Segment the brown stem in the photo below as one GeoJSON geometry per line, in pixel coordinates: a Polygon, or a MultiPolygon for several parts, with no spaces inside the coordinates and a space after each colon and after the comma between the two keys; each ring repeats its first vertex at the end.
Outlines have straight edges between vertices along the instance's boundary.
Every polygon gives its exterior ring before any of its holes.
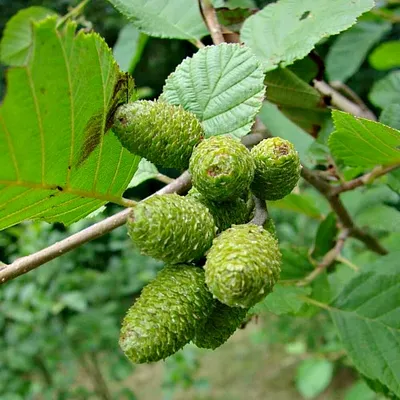
{"type": "Polygon", "coordinates": [[[106,400],[112,400],[112,396],[103,375],[100,368],[97,357],[95,353],[90,353],[89,356],[91,360],[92,363],[94,376],[96,384],[96,389],[101,399],[106,400]]]}
{"type": "Polygon", "coordinates": [[[322,261],[318,265],[310,274],[297,284],[297,286],[305,286],[314,280],[322,273],[333,264],[336,259],[340,254],[344,246],[346,240],[349,235],[350,231],[345,228],[339,236],[335,245],[331,250],[326,253],[322,261]]]}
{"type": "Polygon", "coordinates": [[[379,254],[384,255],[388,253],[386,249],[380,244],[376,238],[356,226],[353,220],[345,207],[338,194],[333,192],[333,188],[317,173],[303,166],[302,171],[302,177],[318,190],[328,201],[332,209],[337,215],[344,228],[349,231],[349,235],[361,241],[371,250],[379,254]]]}
{"type": "Polygon", "coordinates": [[[268,213],[267,206],[265,201],[261,200],[255,196],[253,196],[254,201],[255,205],[255,213],[253,218],[249,223],[254,225],[263,226],[268,218],[268,213]]]}
{"type": "Polygon", "coordinates": [[[376,117],[370,110],[365,110],[358,105],[351,101],[346,97],[341,94],[330,86],[330,85],[323,81],[314,80],[313,83],[314,86],[319,92],[325,96],[329,96],[331,100],[331,104],[336,107],[344,111],[356,116],[376,121],[376,117]]]}
{"type": "MultiPolygon", "coordinates": [[[[80,246],[85,243],[100,237],[123,225],[126,222],[130,209],[126,209],[69,237],[46,248],[28,256],[17,259],[11,264],[0,267],[0,284],[8,281],[16,277],[26,273],[64,254],[80,246]]],[[[188,172],[184,172],[181,176],[154,194],[179,193],[185,191],[191,186],[191,179],[188,172]]]]}
{"type": "Polygon", "coordinates": [[[217,15],[213,6],[210,0],[199,0],[199,4],[201,13],[211,35],[214,44],[217,45],[225,42],[221,27],[218,21],[217,15]]]}
{"type": "Polygon", "coordinates": [[[336,187],[331,187],[331,193],[335,195],[348,191],[352,190],[359,187],[372,182],[373,180],[386,174],[400,167],[400,165],[392,165],[394,166],[384,167],[379,166],[375,168],[370,172],[352,180],[347,182],[345,182],[340,185],[336,187]]]}

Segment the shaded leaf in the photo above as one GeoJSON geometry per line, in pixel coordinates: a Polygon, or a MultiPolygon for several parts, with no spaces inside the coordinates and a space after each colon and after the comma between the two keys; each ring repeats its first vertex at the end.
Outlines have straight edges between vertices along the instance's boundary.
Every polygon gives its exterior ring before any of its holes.
{"type": "Polygon", "coordinates": [[[10,19],[6,25],[0,44],[0,61],[9,66],[21,66],[25,65],[29,54],[29,50],[33,42],[31,25],[33,21],[39,21],[48,16],[53,16],[57,14],[53,11],[43,7],[36,6],[27,8],[21,10],[10,19]]]}
{"type": "Polygon", "coordinates": [[[339,81],[344,82],[354,74],[358,70],[365,59],[369,51],[375,43],[379,42],[383,36],[391,29],[391,24],[387,22],[360,21],[354,26],[345,32],[341,34],[331,47],[326,59],[326,71],[330,81],[339,81]]]}
{"type": "Polygon", "coordinates": [[[283,314],[295,315],[300,310],[304,303],[301,296],[308,296],[311,292],[311,288],[298,287],[292,286],[285,286],[278,284],[274,286],[273,292],[268,295],[264,300],[252,308],[251,312],[257,313],[266,312],[270,312],[277,315],[285,315],[283,314]]]}
{"type": "Polygon", "coordinates": [[[266,74],[265,83],[267,87],[266,96],[269,102],[276,104],[282,113],[288,118],[305,130],[315,136],[317,136],[323,122],[326,118],[330,116],[330,113],[326,107],[321,94],[315,89],[301,79],[294,73],[288,69],[277,69],[266,74]]]}
{"type": "Polygon", "coordinates": [[[140,59],[146,44],[148,40],[148,36],[142,33],[132,24],[127,24],[121,29],[117,40],[113,48],[113,54],[121,70],[132,73],[140,59]]]}
{"type": "Polygon", "coordinates": [[[296,387],[304,398],[311,399],[322,393],[327,388],[331,381],[333,376],[333,363],[327,360],[321,359],[309,359],[302,362],[297,369],[296,380],[296,387]]]}
{"type": "Polygon", "coordinates": [[[308,216],[315,219],[322,219],[321,213],[318,209],[314,204],[311,198],[310,198],[305,195],[301,195],[292,193],[277,201],[271,201],[267,203],[272,207],[275,207],[281,209],[288,210],[300,213],[308,216]]]}
{"type": "Polygon", "coordinates": [[[128,188],[130,188],[135,187],[148,180],[155,178],[158,174],[159,173],[157,167],[146,159],[142,158],[140,162],[139,163],[138,168],[136,172],[128,186],[128,188]]]}
{"type": "Polygon", "coordinates": [[[358,167],[372,167],[376,165],[388,165],[395,164],[400,162],[400,132],[378,122],[356,117],[340,111],[334,110],[332,113],[336,130],[331,135],[329,141],[329,147],[334,155],[344,161],[346,165],[358,167]]]}
{"type": "Polygon", "coordinates": [[[357,369],[369,379],[376,380],[399,396],[400,390],[400,275],[380,275],[373,273],[363,273],[351,281],[343,290],[334,303],[330,312],[337,328],[344,347],[357,369]]]}
{"type": "Polygon", "coordinates": [[[369,94],[369,99],[374,105],[383,109],[389,106],[394,103],[400,104],[400,71],[393,71],[385,77],[374,84],[370,93],[369,94]]]}
{"type": "Polygon", "coordinates": [[[375,400],[376,398],[374,391],[372,391],[364,381],[360,380],[361,381],[356,382],[347,392],[345,397],[344,400],[375,400]]]}
{"type": "Polygon", "coordinates": [[[310,261],[308,257],[308,248],[296,247],[292,247],[282,246],[280,250],[282,254],[282,261],[281,274],[280,279],[285,280],[295,280],[303,278],[313,270],[314,268],[310,261]]]}
{"type": "Polygon", "coordinates": [[[75,24],[67,24],[61,32],[56,31],[56,19],[52,18],[32,25],[34,40],[29,58],[24,66],[10,69],[8,75],[8,91],[0,110],[0,161],[3,166],[0,172],[0,229],[5,228],[27,219],[43,219],[49,222],[61,222],[68,224],[79,220],[109,201],[118,201],[136,169],[139,158],[125,150],[111,132],[107,133],[114,109],[128,98],[130,90],[127,78],[120,73],[108,47],[97,34],[85,34],[82,30],[75,36],[75,24]]]}
{"type": "Polygon", "coordinates": [[[319,260],[335,246],[335,239],[338,233],[336,213],[330,213],[320,224],[318,228],[316,236],[311,255],[314,259],[319,260]]]}
{"type": "Polygon", "coordinates": [[[279,2],[268,5],[261,11],[247,19],[241,31],[241,37],[245,44],[251,47],[262,62],[266,71],[272,70],[280,66],[290,65],[296,60],[306,56],[322,38],[336,34],[348,28],[355,23],[357,17],[369,10],[374,6],[373,0],[357,0],[349,2],[348,0],[321,0],[317,1],[313,0],[280,0],[279,2]]]}
{"type": "Polygon", "coordinates": [[[356,222],[361,226],[367,227],[368,229],[381,231],[388,232],[400,232],[400,212],[394,208],[383,204],[381,204],[365,209],[357,215],[356,222]]]}
{"type": "Polygon", "coordinates": [[[369,57],[369,62],[374,69],[381,70],[386,70],[394,68],[400,67],[400,40],[395,41],[390,41],[383,43],[374,50],[369,57]]]}
{"type": "Polygon", "coordinates": [[[400,130],[400,104],[391,104],[385,108],[382,112],[380,116],[380,122],[391,127],[395,129],[400,130]]]}
{"type": "Polygon", "coordinates": [[[186,58],[168,78],[164,87],[161,99],[175,105],[181,105],[187,110],[195,114],[202,123],[207,136],[227,134],[240,138],[249,132],[254,121],[255,116],[260,109],[263,101],[265,88],[263,83],[264,75],[257,60],[248,48],[237,44],[222,44],[217,46],[211,46],[201,49],[191,58],[186,58]]]}
{"type": "Polygon", "coordinates": [[[208,32],[200,13],[197,0],[108,0],[114,7],[137,27],[141,31],[151,36],[166,38],[186,39],[190,40],[199,39],[207,34],[208,32]]]}

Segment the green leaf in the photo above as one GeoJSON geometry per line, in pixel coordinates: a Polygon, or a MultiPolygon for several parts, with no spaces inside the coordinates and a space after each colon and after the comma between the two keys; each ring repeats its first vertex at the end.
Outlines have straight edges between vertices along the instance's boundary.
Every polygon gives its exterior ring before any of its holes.
{"type": "Polygon", "coordinates": [[[74,291],[70,292],[67,292],[62,295],[60,299],[61,303],[65,306],[73,310],[77,311],[82,312],[86,310],[88,306],[87,301],[83,293],[78,291],[74,291]]]}
{"type": "Polygon", "coordinates": [[[321,220],[322,216],[320,212],[313,202],[311,198],[305,195],[301,195],[292,193],[282,199],[277,201],[271,201],[267,203],[273,208],[275,207],[281,209],[288,210],[303,214],[315,219],[321,220]]]}
{"type": "Polygon", "coordinates": [[[332,113],[336,130],[331,135],[329,141],[329,146],[333,154],[338,158],[344,161],[346,165],[357,167],[372,167],[378,165],[390,165],[400,163],[400,132],[381,123],[353,116],[350,114],[335,110],[332,113]]]}
{"type": "Polygon", "coordinates": [[[400,104],[400,71],[393,71],[385,77],[374,84],[370,93],[369,94],[369,99],[374,105],[383,109],[394,103],[400,104]]]}
{"type": "Polygon", "coordinates": [[[363,271],[368,272],[372,272],[377,275],[397,275],[399,271],[398,268],[398,263],[400,255],[400,250],[397,249],[396,251],[392,251],[388,254],[384,256],[380,257],[375,261],[368,264],[363,267],[363,271]]]}
{"type": "Polygon", "coordinates": [[[330,114],[326,107],[321,94],[307,83],[301,79],[293,72],[288,69],[277,69],[266,74],[265,83],[267,87],[266,96],[269,102],[276,104],[284,115],[303,129],[308,132],[316,136],[323,122],[330,114]]]}
{"type": "Polygon", "coordinates": [[[344,347],[357,369],[369,379],[376,380],[387,387],[399,397],[400,393],[400,275],[381,275],[373,273],[363,273],[351,281],[343,290],[334,303],[330,312],[338,331],[344,347]]]}
{"type": "Polygon", "coordinates": [[[347,392],[345,397],[344,400],[373,400],[377,399],[375,394],[368,386],[364,381],[360,380],[360,381],[356,382],[347,392]]]}
{"type": "Polygon", "coordinates": [[[21,10],[10,19],[6,25],[0,44],[0,61],[9,66],[23,66],[26,62],[29,55],[29,50],[32,44],[32,30],[31,25],[33,21],[38,21],[48,16],[53,16],[57,14],[53,11],[43,7],[34,6],[21,10]]]}
{"type": "Polygon", "coordinates": [[[388,175],[388,185],[395,193],[400,194],[400,169],[395,169],[397,170],[393,171],[389,174],[388,175]]]}
{"type": "Polygon", "coordinates": [[[309,149],[313,142],[313,138],[302,129],[291,121],[273,104],[265,101],[259,115],[260,119],[272,134],[274,136],[278,136],[290,141],[295,145],[295,147],[299,154],[302,161],[308,167],[310,164],[308,155],[309,149]]]}
{"type": "Polygon", "coordinates": [[[108,0],[117,10],[127,18],[141,31],[151,36],[166,38],[193,40],[199,39],[207,34],[208,32],[201,16],[197,0],[108,0]]]}
{"type": "Polygon", "coordinates": [[[335,239],[338,232],[336,214],[331,212],[320,224],[318,228],[316,236],[311,255],[313,259],[319,260],[334,247],[335,243],[335,239]]]}
{"type": "Polygon", "coordinates": [[[391,29],[391,24],[388,22],[381,23],[369,21],[361,21],[339,36],[338,38],[330,48],[326,60],[326,71],[330,81],[339,81],[344,82],[354,74],[358,70],[365,59],[369,51],[375,43],[379,42],[383,36],[391,29]]]}
{"type": "Polygon", "coordinates": [[[140,162],[139,163],[138,168],[136,172],[128,186],[128,188],[136,187],[137,186],[146,181],[154,178],[157,177],[158,173],[159,173],[157,167],[146,159],[142,158],[140,162]]]}
{"type": "Polygon", "coordinates": [[[295,280],[303,278],[312,271],[314,268],[310,261],[308,257],[308,248],[296,247],[290,247],[282,245],[280,250],[282,254],[282,261],[281,274],[280,279],[285,280],[295,280]]]}
{"type": "Polygon", "coordinates": [[[255,4],[254,0],[212,0],[212,3],[215,8],[220,8],[225,7],[230,9],[241,8],[256,8],[256,4],[255,4]]]}
{"type": "Polygon", "coordinates": [[[132,24],[126,24],[121,30],[113,49],[113,54],[115,59],[119,65],[121,70],[132,73],[140,59],[146,44],[148,40],[148,36],[142,33],[132,24]]]}
{"type": "Polygon", "coordinates": [[[374,50],[371,54],[369,58],[369,62],[374,69],[381,70],[386,70],[394,68],[400,67],[400,39],[395,41],[390,41],[383,43],[374,50]]]}
{"type": "Polygon", "coordinates": [[[282,315],[286,314],[295,315],[300,310],[304,303],[300,296],[308,296],[311,292],[311,288],[307,288],[291,286],[285,286],[278,284],[276,284],[272,292],[261,302],[252,308],[252,312],[259,313],[267,311],[277,315],[282,315]]]}
{"type": "Polygon", "coordinates": [[[211,46],[201,49],[191,58],[185,59],[167,79],[161,99],[175,105],[181,105],[187,110],[195,114],[202,123],[207,136],[227,134],[240,138],[249,132],[256,116],[261,107],[264,95],[265,88],[263,83],[264,75],[259,63],[248,47],[237,44],[222,44],[217,46],[211,46]]]}
{"type": "Polygon", "coordinates": [[[382,111],[382,112],[380,116],[380,122],[391,127],[395,129],[400,130],[400,104],[392,104],[388,106],[382,111]]]}
{"type": "Polygon", "coordinates": [[[327,388],[331,381],[333,376],[333,363],[327,360],[314,358],[316,359],[309,359],[302,362],[297,369],[296,380],[296,387],[304,398],[311,399],[322,393],[327,388]]]}
{"type": "Polygon", "coordinates": [[[348,28],[355,23],[357,17],[374,7],[374,0],[358,0],[350,2],[346,0],[321,0],[317,1],[313,0],[281,0],[276,3],[268,5],[261,11],[247,19],[241,31],[241,38],[245,44],[251,47],[262,62],[266,71],[272,70],[280,66],[290,65],[296,60],[305,57],[315,46],[320,40],[328,36],[336,34],[348,28]]]}
{"type": "Polygon", "coordinates": [[[359,215],[358,213],[356,220],[359,225],[366,227],[372,230],[387,232],[400,232],[400,212],[394,208],[384,204],[380,204],[363,210],[359,215]]]}
{"type": "Polygon", "coordinates": [[[33,43],[29,58],[24,66],[10,69],[8,73],[8,90],[0,111],[0,225],[0,230],[28,219],[43,219],[49,222],[61,222],[68,224],[79,220],[109,201],[118,201],[137,168],[139,158],[126,151],[111,132],[106,133],[113,110],[129,96],[126,77],[120,73],[109,49],[97,34],[86,34],[82,31],[75,35],[75,24],[67,24],[63,31],[56,31],[56,19],[52,18],[33,25],[33,43]]]}

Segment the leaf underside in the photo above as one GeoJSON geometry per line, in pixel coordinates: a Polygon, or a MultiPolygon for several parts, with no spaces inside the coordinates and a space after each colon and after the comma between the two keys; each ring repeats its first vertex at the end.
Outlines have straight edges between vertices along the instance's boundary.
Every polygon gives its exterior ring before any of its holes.
{"type": "Polygon", "coordinates": [[[28,219],[40,219],[50,222],[72,223],[84,217],[107,202],[118,201],[136,170],[139,158],[127,152],[109,129],[113,110],[128,98],[130,81],[120,72],[106,43],[96,34],[75,33],[75,25],[68,23],[61,32],[56,29],[56,18],[50,18],[32,25],[32,46],[26,64],[19,68],[11,68],[8,72],[8,91],[0,110],[0,159],[2,167],[0,171],[0,230],[28,219]]]}

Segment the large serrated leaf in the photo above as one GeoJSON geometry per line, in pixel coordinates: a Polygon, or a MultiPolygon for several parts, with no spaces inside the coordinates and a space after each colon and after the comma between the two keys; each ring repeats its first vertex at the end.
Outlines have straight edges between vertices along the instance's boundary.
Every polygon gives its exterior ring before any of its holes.
{"type": "Polygon", "coordinates": [[[199,39],[208,33],[207,29],[202,19],[197,0],[108,0],[114,7],[126,17],[141,31],[151,36],[166,38],[171,38],[192,40],[199,39]]]}
{"type": "Polygon", "coordinates": [[[82,30],[75,36],[75,24],[67,24],[61,32],[56,29],[56,18],[51,18],[31,26],[33,43],[29,58],[22,67],[11,68],[8,73],[8,91],[0,110],[0,218],[0,229],[16,224],[26,219],[41,219],[51,222],[61,222],[68,224],[78,220],[109,201],[118,202],[136,169],[139,159],[123,149],[116,137],[108,130],[113,109],[128,97],[127,78],[119,72],[110,50],[102,39],[96,34],[85,34],[82,30]]]}
{"type": "Polygon", "coordinates": [[[383,78],[375,83],[369,95],[370,101],[375,105],[383,109],[387,107],[392,104],[400,104],[400,71],[393,71],[383,78]]]}
{"type": "Polygon", "coordinates": [[[400,274],[384,275],[369,273],[364,273],[349,282],[335,301],[330,311],[343,344],[354,364],[361,373],[370,379],[376,380],[387,387],[398,396],[400,395],[400,274]]]}
{"type": "Polygon", "coordinates": [[[374,0],[317,0],[281,0],[276,3],[266,6],[262,11],[247,19],[241,31],[241,37],[245,44],[250,46],[263,63],[266,71],[272,70],[280,66],[290,65],[296,60],[305,57],[321,39],[338,33],[352,26],[360,15],[374,7],[374,0]]]}
{"type": "Polygon", "coordinates": [[[161,99],[175,105],[181,105],[187,110],[195,114],[202,123],[207,136],[227,134],[240,138],[249,132],[256,116],[261,107],[265,89],[263,82],[264,74],[257,59],[248,48],[237,44],[223,44],[216,46],[211,46],[201,49],[191,58],[185,59],[167,79],[161,99]]]}
{"type": "Polygon", "coordinates": [[[381,123],[357,117],[341,111],[334,110],[332,113],[336,130],[331,135],[329,141],[329,146],[333,154],[344,161],[346,165],[360,167],[372,167],[378,165],[390,165],[400,163],[400,131],[394,129],[381,123]]]}
{"type": "Polygon", "coordinates": [[[367,54],[374,44],[378,42],[391,28],[391,24],[385,21],[381,23],[369,21],[361,21],[347,31],[341,34],[331,47],[326,59],[326,67],[328,76],[330,81],[338,80],[344,82],[354,74],[359,69],[367,54]]]}
{"type": "Polygon", "coordinates": [[[316,136],[325,119],[329,116],[329,112],[320,93],[300,78],[293,72],[288,69],[277,69],[266,74],[265,83],[267,87],[266,96],[269,102],[276,104],[284,115],[306,131],[316,136]]]}

